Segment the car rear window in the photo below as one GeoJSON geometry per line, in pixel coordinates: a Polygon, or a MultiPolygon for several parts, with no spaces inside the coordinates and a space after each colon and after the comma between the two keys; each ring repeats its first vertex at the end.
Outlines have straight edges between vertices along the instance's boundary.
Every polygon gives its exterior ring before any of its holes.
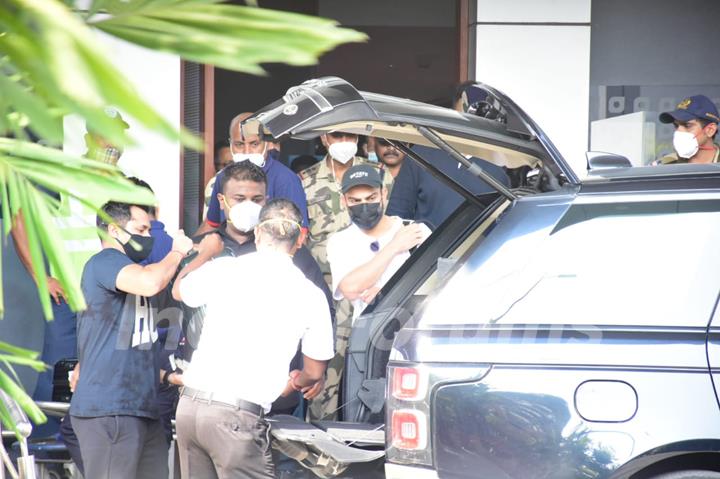
{"type": "Polygon", "coordinates": [[[430,302],[419,325],[478,324],[562,324],[706,326],[710,318],[720,289],[720,200],[697,201],[654,201],[596,204],[578,204],[571,206],[554,226],[507,238],[493,255],[484,254],[482,244],[430,302]]]}

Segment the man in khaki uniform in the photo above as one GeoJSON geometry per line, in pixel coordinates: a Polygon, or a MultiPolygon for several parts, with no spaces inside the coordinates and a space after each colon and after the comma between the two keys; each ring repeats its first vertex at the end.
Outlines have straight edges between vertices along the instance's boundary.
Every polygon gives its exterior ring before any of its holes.
{"type": "MultiPolygon", "coordinates": [[[[347,209],[342,203],[341,183],[344,174],[352,165],[367,164],[378,168],[378,165],[356,155],[358,135],[341,132],[332,132],[321,136],[321,141],[328,151],[328,155],[321,161],[299,173],[307,200],[309,223],[308,246],[312,255],[319,265],[330,288],[332,283],[326,249],[329,236],[351,224],[350,217],[347,209]]],[[[338,406],[338,395],[341,377],[344,366],[345,352],[352,325],[352,306],[346,299],[336,304],[336,355],[329,363],[327,369],[327,377],[324,391],[310,403],[309,414],[312,419],[335,419],[338,406]]],[[[391,187],[393,179],[391,174],[385,174],[383,180],[386,187],[391,187]]]]}
{"type": "Polygon", "coordinates": [[[674,153],[661,158],[658,162],[662,164],[693,163],[718,163],[720,159],[720,146],[714,141],[717,134],[720,117],[716,106],[709,98],[703,95],[695,95],[681,101],[673,111],[661,113],[658,119],[663,123],[673,123],[675,127],[673,141],[674,153]]]}

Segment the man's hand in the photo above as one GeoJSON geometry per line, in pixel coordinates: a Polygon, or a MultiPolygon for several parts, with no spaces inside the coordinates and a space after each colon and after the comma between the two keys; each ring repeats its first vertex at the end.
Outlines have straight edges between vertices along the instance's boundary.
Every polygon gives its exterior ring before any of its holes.
{"type": "Polygon", "coordinates": [[[325,383],[324,378],[319,379],[314,385],[303,388],[301,390],[305,399],[312,399],[319,395],[323,391],[325,383]]]}
{"type": "Polygon", "coordinates": [[[215,257],[223,251],[224,247],[224,243],[222,239],[218,233],[212,233],[205,236],[201,241],[198,246],[198,252],[203,255],[207,257],[215,257]]]}
{"type": "Polygon", "coordinates": [[[392,247],[395,254],[399,254],[408,251],[422,242],[425,236],[425,231],[420,223],[411,223],[400,228],[388,245],[388,247],[392,247]]]}
{"type": "Polygon", "coordinates": [[[62,301],[65,301],[65,294],[63,289],[59,281],[53,277],[47,276],[47,283],[50,295],[56,303],[56,304],[60,305],[62,301]]]}
{"type": "Polygon", "coordinates": [[[186,255],[193,247],[193,243],[191,239],[186,236],[182,230],[179,230],[173,237],[173,241],[172,250],[180,253],[186,255]]]}
{"type": "Polygon", "coordinates": [[[288,384],[282,394],[282,396],[286,396],[294,391],[298,391],[302,392],[305,399],[312,399],[321,393],[324,388],[324,378],[320,379],[310,386],[300,387],[295,383],[296,378],[301,375],[301,370],[292,370],[289,374],[288,384]]]}
{"type": "Polygon", "coordinates": [[[71,370],[69,381],[70,390],[74,393],[79,379],[80,369],[80,363],[77,363],[72,371],[71,370]]]}
{"type": "Polygon", "coordinates": [[[174,372],[168,375],[168,383],[177,386],[184,386],[184,382],[182,373],[174,372]]]}
{"type": "Polygon", "coordinates": [[[372,302],[375,297],[380,290],[379,286],[374,286],[366,290],[360,295],[360,299],[364,302],[370,304],[368,303],[372,302]]]}
{"type": "Polygon", "coordinates": [[[301,371],[297,369],[290,371],[288,381],[281,395],[282,397],[286,397],[295,391],[299,390],[294,383],[294,379],[299,375],[301,371]]]}

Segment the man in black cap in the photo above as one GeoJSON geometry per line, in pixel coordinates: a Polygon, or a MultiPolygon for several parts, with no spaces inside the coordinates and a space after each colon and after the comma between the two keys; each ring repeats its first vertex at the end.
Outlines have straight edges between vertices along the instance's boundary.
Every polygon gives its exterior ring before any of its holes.
{"type": "Polygon", "coordinates": [[[673,145],[676,152],[660,159],[659,164],[692,163],[718,163],[720,159],[720,146],[714,142],[718,129],[720,118],[717,107],[709,98],[703,95],[694,95],[681,101],[673,111],[661,113],[658,119],[663,123],[673,123],[675,127],[673,139],[673,145]]]}
{"type": "Polygon", "coordinates": [[[409,256],[411,250],[427,238],[431,234],[429,228],[423,224],[410,222],[394,216],[386,216],[384,212],[387,201],[387,190],[377,169],[370,165],[360,164],[352,167],[343,176],[341,188],[343,193],[342,202],[347,207],[352,222],[349,226],[330,237],[327,248],[327,255],[331,269],[333,294],[336,300],[346,298],[352,302],[354,307],[354,318],[358,317],[367,304],[372,301],[376,294],[401,266],[409,256]]]}

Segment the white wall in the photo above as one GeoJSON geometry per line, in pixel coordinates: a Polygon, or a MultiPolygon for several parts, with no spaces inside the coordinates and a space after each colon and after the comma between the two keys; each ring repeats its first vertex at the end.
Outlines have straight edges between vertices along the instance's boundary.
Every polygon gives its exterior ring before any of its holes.
{"type": "MultiPolygon", "coordinates": [[[[136,144],[127,148],[119,161],[119,166],[126,174],[139,177],[147,182],[154,190],[159,202],[159,219],[165,223],[167,231],[172,233],[178,229],[179,222],[180,182],[180,156],[181,148],[178,142],[169,140],[164,137],[143,128],[127,115],[121,112],[125,121],[130,124],[129,134],[136,144]]],[[[180,85],[180,59],[176,56],[149,50],[103,34],[98,35],[114,65],[123,73],[145,100],[170,122],[179,128],[181,122],[180,111],[181,94],[180,85]]],[[[85,132],[84,122],[75,118],[66,118],[64,150],[72,153],[83,154],[86,148],[83,139],[85,132]]]]}
{"type": "Polygon", "coordinates": [[[475,79],[490,84],[512,97],[529,115],[533,117],[553,141],[568,162],[580,176],[584,176],[586,167],[585,153],[588,148],[590,33],[591,0],[516,0],[512,2],[497,0],[477,0],[476,65],[475,79]]]}

